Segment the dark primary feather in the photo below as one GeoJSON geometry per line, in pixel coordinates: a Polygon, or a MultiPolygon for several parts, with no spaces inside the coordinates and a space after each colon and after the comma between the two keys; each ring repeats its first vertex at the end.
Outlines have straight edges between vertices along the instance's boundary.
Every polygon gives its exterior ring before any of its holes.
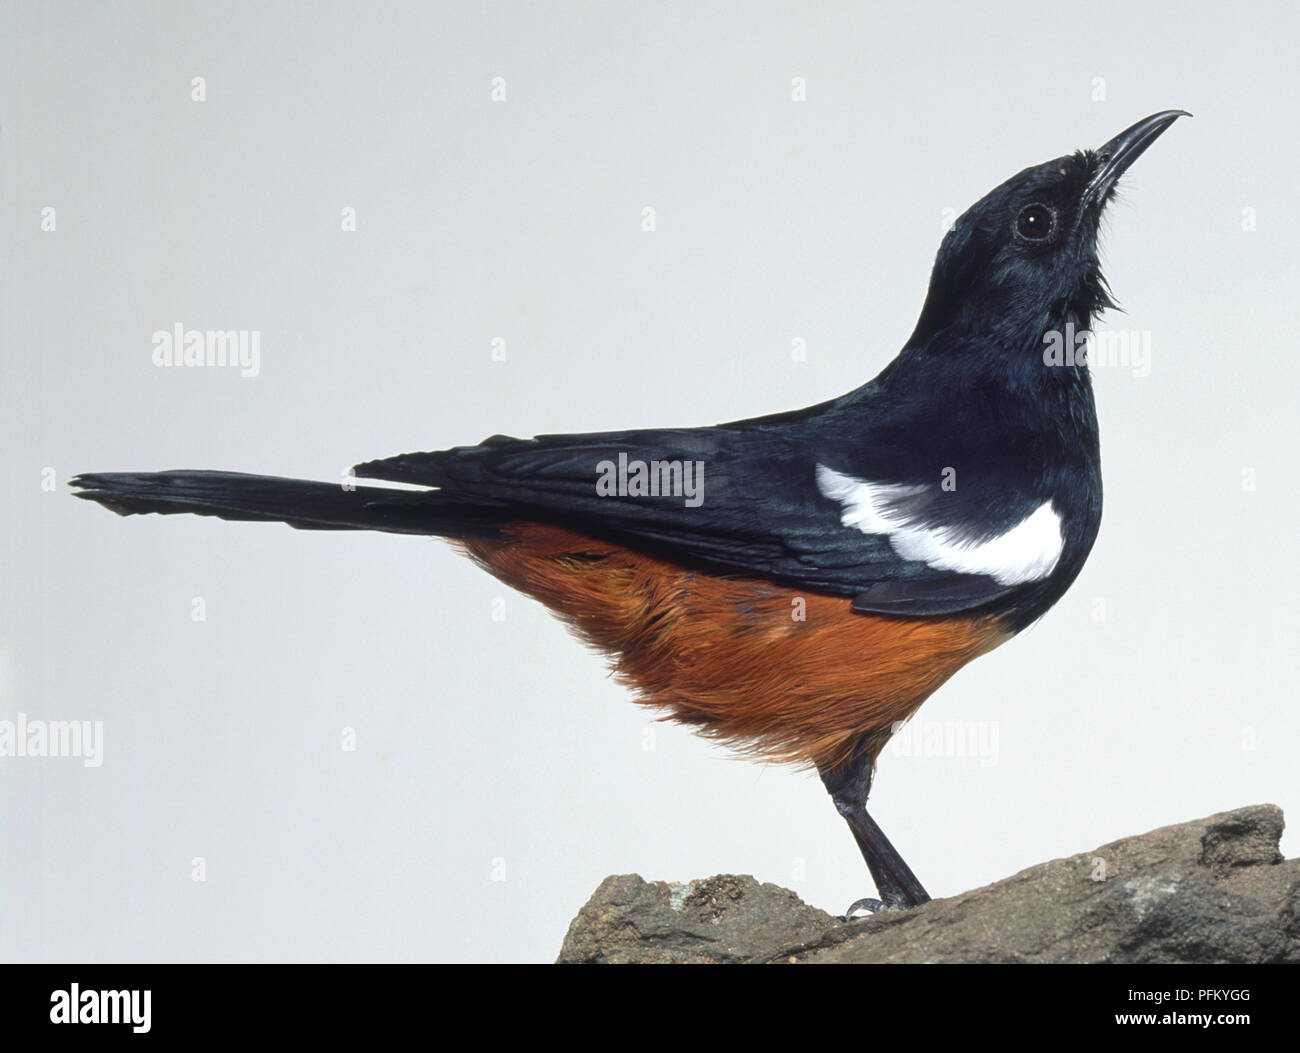
{"type": "Polygon", "coordinates": [[[705,428],[546,436],[523,440],[497,436],[477,446],[409,454],[356,466],[357,476],[439,487],[468,501],[487,499],[509,505],[507,516],[549,520],[598,536],[618,538],[685,562],[702,562],[727,571],[857,598],[858,609],[930,615],[974,609],[1024,591],[979,575],[962,574],[899,558],[886,537],[842,525],[840,505],[818,491],[817,465],[873,482],[903,484],[921,489],[900,511],[920,523],[943,525],[955,536],[980,541],[1009,529],[1057,493],[1063,459],[1057,425],[1008,417],[1000,395],[1007,379],[988,356],[970,355],[965,370],[944,364],[933,350],[925,363],[883,377],[846,397],[805,411],[705,428]],[[645,462],[691,460],[703,463],[703,503],[690,508],[680,496],[601,496],[596,492],[597,466],[620,456],[645,462]],[[944,469],[955,473],[956,489],[941,487],[944,469]]]}
{"type": "Polygon", "coordinates": [[[459,537],[500,537],[491,509],[483,507],[467,508],[463,501],[437,492],[416,493],[373,487],[345,489],[342,485],[236,472],[179,470],[153,473],[85,473],[70,480],[77,497],[98,502],[120,515],[189,513],[239,521],[282,522],[299,529],[377,530],[397,533],[459,537]]]}

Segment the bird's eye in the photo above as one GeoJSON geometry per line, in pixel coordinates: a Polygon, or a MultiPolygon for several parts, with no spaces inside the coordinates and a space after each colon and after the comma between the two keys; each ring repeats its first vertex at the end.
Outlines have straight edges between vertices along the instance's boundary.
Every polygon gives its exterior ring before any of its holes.
{"type": "Polygon", "coordinates": [[[1054,217],[1052,211],[1042,204],[1031,204],[1022,209],[1018,217],[1016,226],[1017,232],[1020,236],[1028,240],[1035,241],[1043,240],[1051,234],[1054,224],[1054,217]]]}

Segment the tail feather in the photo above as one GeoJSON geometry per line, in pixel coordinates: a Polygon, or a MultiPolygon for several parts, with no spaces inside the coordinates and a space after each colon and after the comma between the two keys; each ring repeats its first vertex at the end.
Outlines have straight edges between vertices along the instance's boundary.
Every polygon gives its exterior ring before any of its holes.
{"type": "Polygon", "coordinates": [[[404,491],[374,487],[349,487],[339,484],[233,472],[184,470],[153,473],[87,473],[70,480],[77,497],[95,501],[120,515],[189,513],[242,521],[283,522],[300,529],[374,530],[397,533],[465,538],[500,538],[501,508],[490,503],[470,503],[436,490],[404,491]]]}

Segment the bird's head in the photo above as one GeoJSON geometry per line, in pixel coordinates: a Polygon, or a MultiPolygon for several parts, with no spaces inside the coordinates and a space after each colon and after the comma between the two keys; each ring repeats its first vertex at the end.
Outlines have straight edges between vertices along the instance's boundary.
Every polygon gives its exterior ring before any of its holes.
{"type": "Polygon", "coordinates": [[[1079,329],[1088,327],[1094,314],[1113,305],[1098,263],[1097,240],[1100,217],[1119,177],[1185,111],[1168,109],[1138,122],[1096,150],[1086,150],[1026,169],[1004,182],[961,215],[947,234],[937,255],[926,302],[909,346],[918,346],[939,330],[955,325],[1014,350],[1040,345],[1043,333],[1072,321],[1079,329]]]}

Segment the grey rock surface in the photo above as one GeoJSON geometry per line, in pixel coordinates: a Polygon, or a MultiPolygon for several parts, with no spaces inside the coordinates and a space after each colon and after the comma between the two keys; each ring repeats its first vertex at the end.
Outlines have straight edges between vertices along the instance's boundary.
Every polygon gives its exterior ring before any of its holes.
{"type": "Polygon", "coordinates": [[[645,881],[633,874],[606,878],[570,925],[558,961],[562,963],[921,963],[925,962],[1300,963],[1300,860],[1284,861],[1278,846],[1284,823],[1280,808],[1260,804],[1122,839],[1088,852],[1038,865],[991,885],[913,909],[845,920],[804,904],[794,892],[744,876],[724,875],[682,884],[645,881]]]}

